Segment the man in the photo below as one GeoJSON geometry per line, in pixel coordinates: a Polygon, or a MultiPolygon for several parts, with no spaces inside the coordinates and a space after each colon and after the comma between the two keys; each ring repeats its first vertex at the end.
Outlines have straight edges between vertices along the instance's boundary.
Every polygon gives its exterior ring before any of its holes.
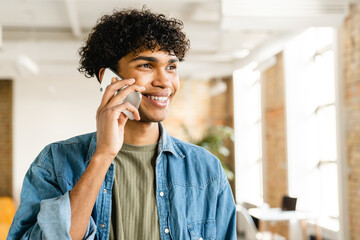
{"type": "Polygon", "coordinates": [[[65,141],[50,144],[43,150],[32,164],[25,177],[21,195],[21,202],[8,235],[8,239],[157,239],[236,239],[235,226],[235,206],[230,187],[220,163],[213,155],[201,148],[174,138],[168,135],[161,123],[166,117],[170,103],[179,88],[179,77],[177,69],[189,47],[189,42],[182,30],[182,22],[152,13],[148,10],[126,10],[103,16],[91,32],[85,44],[80,51],[81,58],[79,70],[90,77],[96,75],[101,83],[105,68],[109,67],[115,70],[124,80],[112,79],[112,83],[106,88],[96,116],[97,132],[75,137],[65,141]],[[123,101],[125,97],[134,91],[141,92],[142,100],[139,109],[123,101]],[[135,120],[130,120],[122,113],[126,109],[134,115],[135,120]],[[124,85],[129,87],[115,95],[124,85]]]}

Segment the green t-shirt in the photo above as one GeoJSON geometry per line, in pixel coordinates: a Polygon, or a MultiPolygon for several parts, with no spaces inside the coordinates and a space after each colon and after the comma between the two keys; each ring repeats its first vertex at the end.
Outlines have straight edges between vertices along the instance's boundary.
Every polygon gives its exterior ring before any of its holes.
{"type": "Polygon", "coordinates": [[[122,149],[114,160],[115,168],[115,177],[113,189],[111,222],[110,231],[110,240],[142,239],[159,240],[160,238],[159,223],[156,200],[155,188],[155,167],[157,143],[149,145],[141,146],[136,146],[127,144],[123,144],[122,149]]]}

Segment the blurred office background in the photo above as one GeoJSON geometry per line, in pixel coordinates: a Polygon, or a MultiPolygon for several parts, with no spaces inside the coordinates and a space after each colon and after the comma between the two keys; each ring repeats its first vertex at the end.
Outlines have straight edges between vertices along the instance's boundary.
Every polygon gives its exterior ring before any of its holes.
{"type": "Polygon", "coordinates": [[[78,50],[92,27],[103,13],[111,13],[114,8],[142,7],[145,3],[148,8],[183,20],[186,34],[191,41],[191,49],[184,63],[180,65],[181,88],[170,107],[170,113],[164,124],[172,135],[185,140],[200,141],[210,128],[217,126],[229,126],[235,129],[235,141],[226,141],[225,145],[229,151],[224,161],[234,173],[234,179],[230,181],[237,204],[247,203],[254,207],[269,206],[273,208],[281,206],[282,197],[288,195],[297,198],[297,209],[304,210],[316,215],[316,220],[307,221],[305,237],[299,230],[297,224],[282,222],[269,224],[266,230],[279,233],[289,239],[308,239],[320,229],[322,239],[360,240],[360,2],[355,0],[195,0],[166,1],[162,0],[142,1],[108,0],[0,0],[0,196],[10,196],[17,206],[24,175],[37,154],[49,143],[96,130],[95,115],[100,99],[99,85],[96,79],[88,79],[78,72],[78,50]]]}

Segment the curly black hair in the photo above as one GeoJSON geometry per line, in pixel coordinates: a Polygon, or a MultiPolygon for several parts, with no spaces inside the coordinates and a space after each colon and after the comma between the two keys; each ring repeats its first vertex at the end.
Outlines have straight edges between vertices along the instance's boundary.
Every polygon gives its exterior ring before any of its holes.
{"type": "Polygon", "coordinates": [[[80,60],[79,72],[84,73],[86,77],[92,77],[95,75],[98,79],[98,74],[101,68],[106,67],[117,69],[118,61],[123,57],[130,53],[140,53],[141,51],[148,50],[154,51],[156,47],[163,51],[175,54],[182,62],[185,56],[189,48],[190,43],[183,31],[183,22],[174,18],[168,18],[163,14],[156,14],[143,7],[142,10],[131,9],[129,10],[115,10],[112,14],[102,16],[90,33],[83,47],[79,48],[80,60]]]}

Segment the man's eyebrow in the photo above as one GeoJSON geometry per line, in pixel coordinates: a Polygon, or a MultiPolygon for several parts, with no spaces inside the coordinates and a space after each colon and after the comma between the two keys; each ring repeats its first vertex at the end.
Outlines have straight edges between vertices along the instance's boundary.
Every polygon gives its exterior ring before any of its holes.
{"type": "Polygon", "coordinates": [[[171,59],[170,58],[169,63],[179,62],[179,59],[176,57],[171,59]]]}
{"type": "Polygon", "coordinates": [[[158,59],[153,57],[141,56],[139,56],[134,58],[129,62],[132,62],[142,60],[153,62],[158,62],[158,59]]]}
{"type": "MultiPolygon", "coordinates": [[[[143,60],[151,62],[159,62],[159,60],[157,58],[153,57],[141,56],[139,56],[134,58],[129,62],[140,61],[138,60],[143,60]]],[[[179,59],[176,57],[171,59],[170,58],[169,63],[179,62],[179,59]]]]}

